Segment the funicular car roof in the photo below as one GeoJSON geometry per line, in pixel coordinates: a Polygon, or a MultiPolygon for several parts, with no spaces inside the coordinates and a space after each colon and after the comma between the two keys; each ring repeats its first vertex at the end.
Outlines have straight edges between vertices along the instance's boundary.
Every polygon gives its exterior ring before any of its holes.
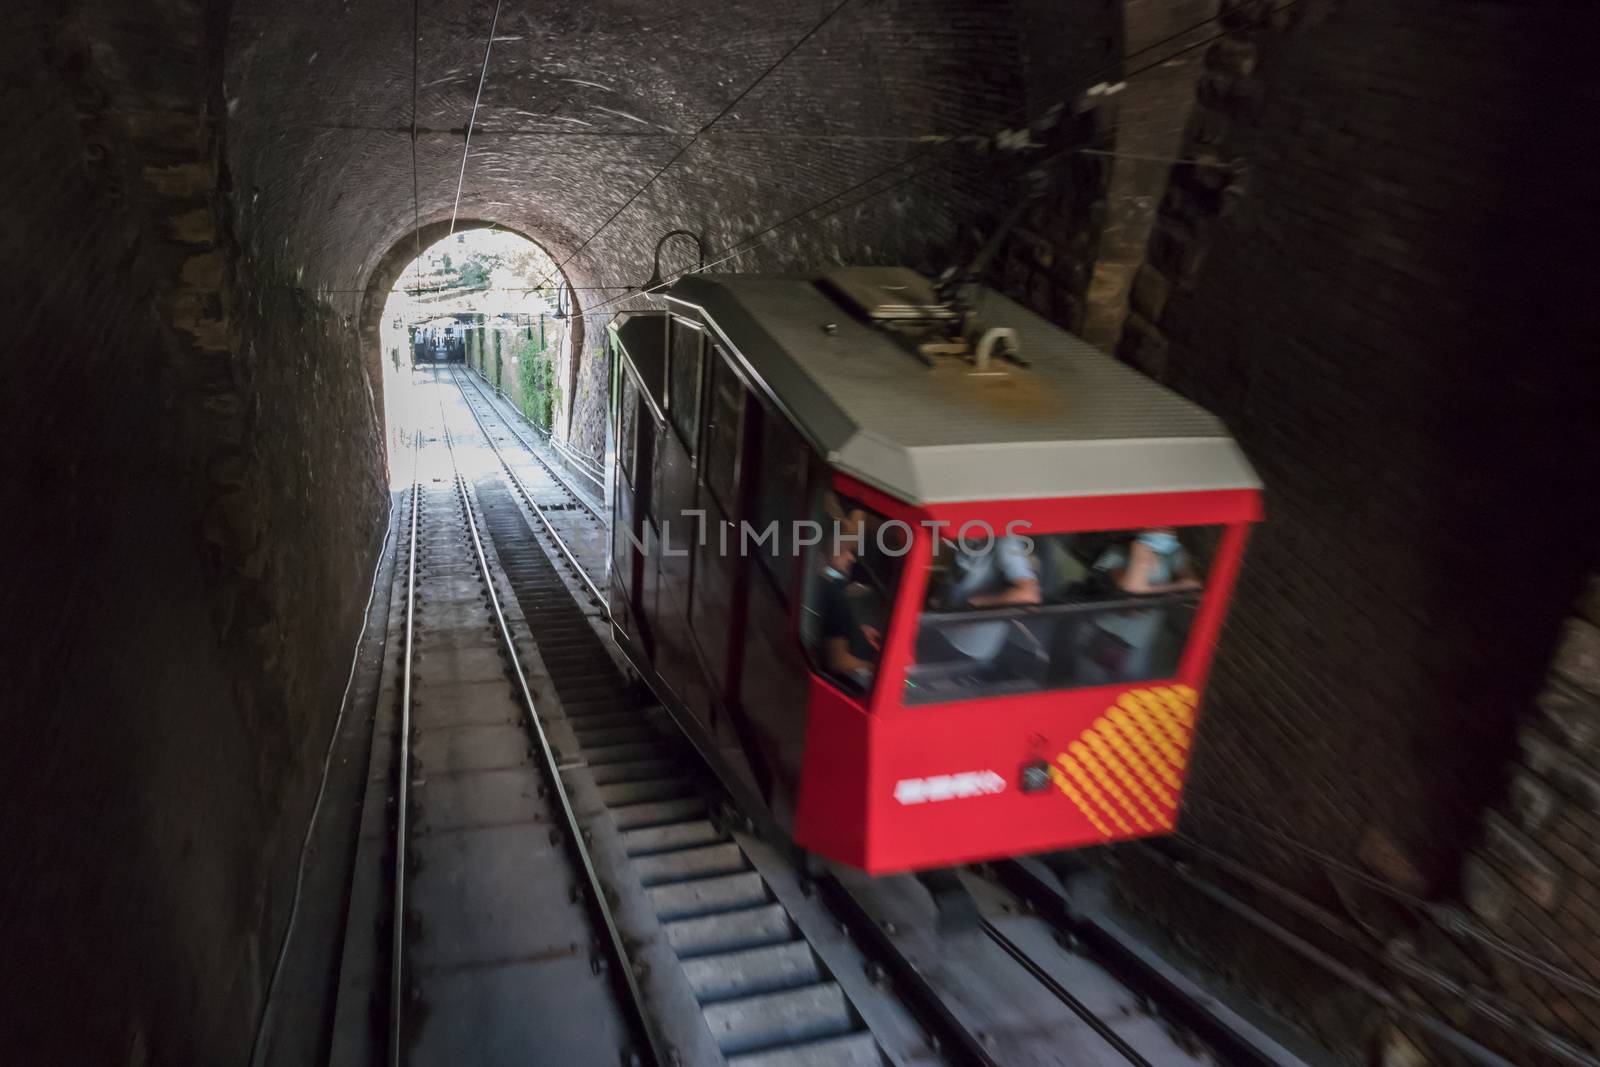
{"type": "Polygon", "coordinates": [[[975,303],[983,325],[1015,328],[1027,367],[997,363],[998,374],[975,374],[967,361],[942,357],[930,368],[889,332],[856,315],[812,281],[793,277],[697,274],[681,278],[665,292],[668,300],[699,311],[750,378],[780,407],[835,468],[911,504],[1260,488],[1256,475],[1219,418],[992,290],[982,289],[975,303]]]}

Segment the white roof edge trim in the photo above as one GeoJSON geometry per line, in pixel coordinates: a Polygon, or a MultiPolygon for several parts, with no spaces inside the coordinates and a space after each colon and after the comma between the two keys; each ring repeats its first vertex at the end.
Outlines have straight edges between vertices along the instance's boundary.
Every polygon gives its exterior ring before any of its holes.
{"type": "Polygon", "coordinates": [[[983,442],[904,446],[904,450],[912,455],[942,452],[967,453],[983,451],[1050,450],[1069,450],[1076,451],[1100,448],[1121,448],[1157,445],[1179,445],[1191,447],[1212,447],[1235,444],[1231,438],[1218,436],[1198,437],[1126,438],[1102,438],[1083,440],[1050,440],[1007,442],[983,442]]]}
{"type": "Polygon", "coordinates": [[[912,505],[1224,491],[1259,491],[1263,485],[1235,442],[1228,438],[1137,439],[1130,441],[1035,442],[1021,448],[1013,444],[923,447],[902,451],[859,431],[828,458],[834,468],[912,505]],[[1053,477],[1041,479],[1037,474],[1008,478],[996,459],[1018,464],[1050,461],[1053,477]],[[908,498],[903,487],[915,487],[914,498],[908,498]]]}

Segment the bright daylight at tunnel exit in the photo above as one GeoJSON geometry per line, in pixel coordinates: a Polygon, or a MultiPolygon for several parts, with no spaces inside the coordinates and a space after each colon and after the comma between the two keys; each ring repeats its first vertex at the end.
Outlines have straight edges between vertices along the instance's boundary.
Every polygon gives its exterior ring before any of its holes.
{"type": "Polygon", "coordinates": [[[0,710],[0,1063],[22,1065],[760,1067],[1600,1067],[1600,370],[1592,238],[1600,229],[1600,8],[1551,0],[761,0],[567,0],[18,0],[5,64],[7,335],[0,710]]]}

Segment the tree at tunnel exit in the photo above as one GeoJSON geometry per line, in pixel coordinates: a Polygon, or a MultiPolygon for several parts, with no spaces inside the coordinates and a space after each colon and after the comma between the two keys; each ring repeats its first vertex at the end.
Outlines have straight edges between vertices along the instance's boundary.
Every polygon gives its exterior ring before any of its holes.
{"type": "Polygon", "coordinates": [[[488,287],[489,277],[493,264],[478,256],[474,256],[463,262],[455,274],[455,287],[474,289],[488,287]]]}

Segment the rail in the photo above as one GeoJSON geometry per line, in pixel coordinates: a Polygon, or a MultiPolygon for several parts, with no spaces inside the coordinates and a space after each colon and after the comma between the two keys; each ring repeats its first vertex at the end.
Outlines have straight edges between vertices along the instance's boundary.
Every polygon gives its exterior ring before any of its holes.
{"type": "MultiPolygon", "coordinates": [[[[996,1067],[998,1062],[985,1035],[952,1010],[941,991],[895,941],[893,925],[877,922],[855,892],[832,874],[820,874],[812,880],[819,897],[849,935],[883,971],[927,1031],[941,1053],[955,1063],[977,1067],[996,1067]]],[[[1067,944],[1077,946],[1131,992],[1156,1008],[1164,1018],[1183,1026],[1222,1061],[1238,1067],[1282,1067],[1283,1060],[1273,1058],[1209,1012],[1205,1004],[1174,985],[1156,981],[1158,973],[1143,974],[1137,957],[1093,950],[1078,936],[1084,925],[1071,917],[1066,902],[1041,880],[1036,891],[1021,879],[1037,877],[1028,872],[1011,877],[998,870],[999,882],[1067,944]]],[[[1118,1032],[1117,1027],[1057,979],[1042,963],[992,922],[984,918],[977,926],[992,944],[1077,1017],[1107,1048],[1133,1067],[1153,1067],[1153,1062],[1118,1032]]]]}
{"type": "MultiPolygon", "coordinates": [[[[545,529],[550,538],[603,611],[608,611],[606,597],[561,535],[544,508],[537,503],[533,493],[495,443],[481,417],[469,401],[467,405],[484,438],[513,484],[545,529]]],[[[535,457],[566,491],[598,521],[604,521],[598,510],[589,505],[580,493],[556,473],[551,465],[530,448],[535,457]]]]}
{"type": "Polygon", "coordinates": [[[1134,1067],[1153,1067],[1150,1061],[1131,1046],[1110,1026],[1020,947],[989,921],[983,920],[981,927],[986,936],[1088,1026],[1115,1051],[1134,1067]]]}
{"type": "Polygon", "coordinates": [[[552,428],[540,424],[518,408],[507,393],[497,385],[491,384],[485,374],[468,364],[467,369],[478,385],[488,385],[494,394],[509,405],[517,421],[524,422],[545,440],[547,444],[565,460],[579,468],[581,473],[598,483],[603,483],[603,471],[599,463],[577,452],[554,436],[552,428]]]}
{"type": "MultiPolygon", "coordinates": [[[[569,467],[573,472],[594,485],[597,495],[604,495],[604,471],[594,461],[574,451],[556,438],[550,429],[539,425],[513,406],[517,419],[526,423],[543,437],[545,445],[555,452],[569,467]]],[[[466,374],[480,394],[485,396],[485,385],[493,390],[494,395],[510,404],[510,398],[497,386],[491,385],[482,373],[469,366],[466,374]]],[[[507,428],[531,452],[537,453],[537,447],[525,439],[511,421],[507,419],[507,428]]]]}
{"type": "Polygon", "coordinates": [[[421,489],[420,468],[422,433],[418,430],[415,437],[408,554],[405,629],[398,740],[392,916],[389,999],[388,1058],[391,1067],[399,1067],[402,1057],[404,978],[405,885],[407,845],[407,822],[409,806],[411,681],[413,660],[418,526],[421,489]]]}
{"type": "Polygon", "coordinates": [[[465,514],[473,552],[482,575],[491,615],[510,668],[509,672],[526,713],[526,725],[536,743],[535,748],[560,811],[564,827],[563,838],[583,876],[591,915],[600,929],[612,959],[608,972],[625,1006],[625,1014],[638,1050],[643,1050],[645,1062],[663,1067],[672,1062],[645,1011],[643,994],[636,981],[633,964],[607,899],[606,891],[585,841],[586,836],[560,772],[560,764],[539,716],[522,664],[495,586],[474,513],[471,494],[455,460],[454,443],[441,400],[441,417],[444,421],[443,438],[450,453],[454,483],[465,514]]]}
{"type": "Polygon", "coordinates": [[[1226,1062],[1241,1067],[1277,1067],[1280,1061],[1267,1054],[1243,1036],[1207,1004],[1187,993],[1098,925],[1075,914],[1069,901],[1024,861],[1007,860],[990,865],[1000,885],[1022,901],[1052,928],[1082,947],[1086,954],[1142,997],[1160,1006],[1166,1015],[1189,1030],[1226,1062]]]}
{"type": "Polygon", "coordinates": [[[1000,1067],[1000,1063],[986,1048],[982,1038],[956,1016],[920,969],[895,945],[893,940],[845,885],[830,873],[816,878],[814,883],[825,905],[837,918],[848,934],[884,967],[903,997],[943,1054],[959,1064],[977,1067],[1000,1067]]]}
{"type": "MultiPolygon", "coordinates": [[[[484,387],[486,380],[474,370],[469,369],[467,375],[479,397],[496,410],[507,430],[538,462],[588,509],[599,518],[599,513],[586,493],[573,484],[542,453],[539,445],[529,441],[516,427],[513,420],[504,417],[484,387]]],[[[604,477],[598,466],[575,453],[554,438],[553,434],[527,419],[513,405],[512,409],[519,420],[526,422],[544,437],[544,444],[557,454],[577,474],[594,485],[597,497],[604,495],[604,477]]],[[[509,399],[497,387],[493,389],[493,395],[509,403],[509,399]]],[[[453,366],[452,376],[459,388],[459,379],[453,366]]]]}

